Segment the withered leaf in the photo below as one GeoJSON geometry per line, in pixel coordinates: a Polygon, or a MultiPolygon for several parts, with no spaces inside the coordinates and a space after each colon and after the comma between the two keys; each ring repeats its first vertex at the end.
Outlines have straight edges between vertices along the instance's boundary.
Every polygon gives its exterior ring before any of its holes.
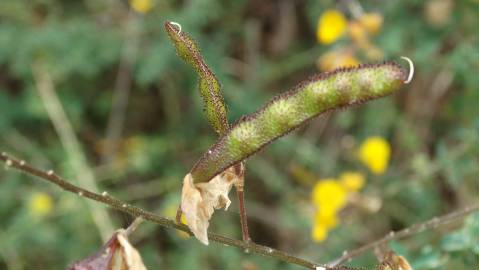
{"type": "Polygon", "coordinates": [[[215,209],[219,209],[224,208],[226,211],[231,202],[228,197],[228,194],[234,184],[236,184],[239,180],[238,176],[234,173],[234,168],[230,168],[216,176],[208,182],[195,184],[191,174],[187,174],[184,179],[182,191],[181,209],[185,216],[188,226],[198,240],[202,242],[203,244],[208,245],[207,231],[211,217],[215,209]]]}
{"type": "Polygon", "coordinates": [[[143,263],[140,255],[136,249],[129,243],[126,232],[125,230],[119,230],[113,234],[113,235],[108,242],[104,245],[94,254],[67,267],[67,270],[147,270],[143,263]]]}

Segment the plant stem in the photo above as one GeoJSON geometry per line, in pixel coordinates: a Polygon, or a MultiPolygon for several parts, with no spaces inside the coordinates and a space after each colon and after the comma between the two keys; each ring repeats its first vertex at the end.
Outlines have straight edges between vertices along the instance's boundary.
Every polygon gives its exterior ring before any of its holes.
{"type": "MultiPolygon", "coordinates": [[[[217,234],[209,232],[208,235],[209,240],[228,246],[233,246],[255,254],[273,258],[287,263],[299,265],[309,269],[324,270],[336,270],[347,269],[354,270],[355,268],[344,267],[340,265],[366,252],[384,244],[392,240],[401,239],[424,231],[430,229],[434,229],[464,217],[474,212],[479,211],[479,203],[469,207],[438,217],[433,218],[427,221],[413,225],[397,232],[392,232],[380,239],[349,252],[345,252],[344,255],[335,260],[327,266],[297,257],[282,251],[254,243],[230,238],[217,234]]],[[[150,221],[164,227],[175,229],[188,233],[191,237],[192,234],[186,225],[178,223],[170,219],[158,215],[122,201],[110,195],[106,192],[98,194],[74,185],[57,175],[51,170],[46,172],[31,166],[22,160],[20,161],[9,156],[5,153],[0,153],[0,160],[4,162],[6,169],[13,168],[23,172],[54,184],[65,190],[86,198],[105,204],[120,211],[127,213],[135,217],[150,221]]]]}
{"type": "Polygon", "coordinates": [[[251,238],[250,238],[248,229],[246,212],[245,208],[244,199],[244,191],[242,190],[237,190],[237,195],[239,203],[240,216],[240,220],[242,231],[242,237],[243,241],[247,242],[251,241],[251,238]]]}
{"type": "MultiPolygon", "coordinates": [[[[5,152],[0,155],[0,160],[5,163],[5,168],[13,168],[23,172],[54,184],[58,186],[64,190],[95,201],[100,202],[118,210],[129,214],[135,217],[139,217],[167,228],[176,229],[193,235],[186,225],[177,223],[172,220],[127,203],[112,196],[105,192],[101,194],[95,193],[72,184],[59,176],[52,171],[44,171],[33,167],[22,160],[20,161],[9,156],[5,152]]],[[[209,240],[228,246],[233,246],[244,250],[253,253],[267,257],[271,257],[284,262],[298,265],[311,269],[333,269],[317,263],[300,258],[282,251],[265,246],[253,243],[230,238],[217,234],[209,232],[208,235],[209,240]]]]}
{"type": "Polygon", "coordinates": [[[474,204],[474,205],[449,213],[439,217],[435,217],[431,219],[424,222],[415,224],[411,226],[396,232],[392,231],[390,232],[382,238],[370,243],[369,243],[351,251],[345,251],[342,256],[336,259],[328,265],[331,267],[336,267],[368,251],[385,244],[390,241],[405,238],[410,236],[427,230],[436,228],[450,223],[466,216],[474,212],[479,211],[479,204],[474,204]]]}
{"type": "Polygon", "coordinates": [[[240,163],[235,165],[234,171],[237,176],[239,180],[235,185],[235,189],[236,189],[239,207],[240,215],[240,220],[242,233],[242,237],[243,241],[248,242],[252,241],[251,240],[248,228],[246,211],[244,199],[244,180],[245,168],[244,163],[240,163]]]}

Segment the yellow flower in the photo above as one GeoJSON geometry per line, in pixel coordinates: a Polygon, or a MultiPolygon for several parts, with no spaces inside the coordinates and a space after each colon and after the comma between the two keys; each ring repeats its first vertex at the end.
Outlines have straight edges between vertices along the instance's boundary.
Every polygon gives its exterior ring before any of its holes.
{"type": "Polygon", "coordinates": [[[323,241],[327,238],[328,234],[328,229],[323,226],[320,224],[315,224],[312,231],[312,236],[313,240],[319,242],[323,241]]]}
{"type": "MultiPolygon", "coordinates": [[[[353,21],[349,23],[348,31],[349,35],[354,42],[357,46],[359,48],[364,52],[368,59],[373,60],[383,59],[383,52],[372,44],[369,38],[368,32],[375,31],[379,31],[379,29],[375,29],[375,27],[381,27],[379,26],[374,26],[374,22],[370,22],[369,20],[375,20],[373,19],[367,19],[363,19],[367,22],[362,22],[360,18],[358,21],[353,21]]],[[[363,15],[367,17],[369,15],[363,15]]]]}
{"type": "Polygon", "coordinates": [[[339,181],[335,179],[331,178],[322,179],[315,184],[312,191],[312,200],[317,209],[314,218],[314,223],[312,231],[312,238],[316,241],[324,241],[328,235],[328,231],[338,225],[338,212],[347,204],[347,198],[350,193],[355,192],[362,188],[365,180],[363,175],[358,172],[345,172],[340,175],[339,181]]]}
{"type": "Polygon", "coordinates": [[[380,13],[376,13],[372,12],[374,13],[366,13],[361,16],[358,20],[363,27],[371,34],[377,34],[380,30],[382,26],[383,21],[383,17],[380,13]]]}
{"type": "Polygon", "coordinates": [[[315,215],[314,219],[314,223],[312,232],[312,236],[313,240],[318,241],[318,242],[323,241],[327,238],[329,230],[337,226],[338,222],[337,213],[338,209],[331,211],[331,209],[327,210],[329,211],[323,211],[321,208],[315,215]]]}
{"type": "Polygon", "coordinates": [[[368,36],[365,28],[360,22],[356,21],[353,21],[349,23],[348,32],[353,41],[357,43],[362,44],[369,42],[368,36]]]}
{"type": "Polygon", "coordinates": [[[354,67],[359,65],[359,62],[353,54],[352,53],[350,54],[346,54],[343,58],[342,56],[341,61],[338,65],[338,67],[354,67]]]}
{"type": "Polygon", "coordinates": [[[329,229],[337,226],[338,222],[337,212],[338,208],[336,211],[323,211],[321,208],[316,214],[314,220],[315,218],[315,224],[320,224],[326,228],[329,229]]]}
{"type": "Polygon", "coordinates": [[[151,0],[130,0],[129,2],[131,7],[136,11],[144,14],[148,12],[153,6],[153,4],[151,0]]]}
{"type": "Polygon", "coordinates": [[[359,172],[344,172],[339,176],[340,182],[343,187],[350,192],[355,192],[360,190],[364,185],[365,179],[363,174],[359,172]]]}
{"type": "Polygon", "coordinates": [[[315,185],[312,192],[312,200],[321,210],[326,211],[334,211],[339,209],[343,207],[346,203],[347,196],[347,192],[339,182],[334,179],[329,178],[318,181],[315,185]]]}
{"type": "Polygon", "coordinates": [[[45,216],[52,212],[53,206],[53,201],[51,197],[47,194],[42,192],[35,192],[30,198],[28,204],[28,208],[31,213],[36,216],[45,216]]]}
{"type": "Polygon", "coordinates": [[[318,61],[318,66],[320,70],[325,71],[330,71],[336,69],[340,67],[353,67],[359,65],[359,62],[354,55],[354,51],[350,49],[346,48],[340,48],[342,49],[337,49],[324,54],[318,61]]]}
{"type": "Polygon", "coordinates": [[[381,14],[377,13],[366,13],[356,20],[349,22],[348,28],[348,32],[352,39],[357,43],[361,44],[368,43],[369,39],[368,34],[376,34],[380,31],[382,24],[383,19],[381,14]]]}
{"type": "Polygon", "coordinates": [[[318,21],[317,30],[317,38],[320,43],[325,44],[330,44],[334,42],[341,37],[344,33],[346,29],[347,22],[345,16],[339,11],[330,9],[323,12],[318,21]]]}
{"type": "Polygon", "coordinates": [[[384,173],[387,168],[389,162],[391,151],[390,145],[384,138],[380,137],[368,137],[361,145],[359,151],[359,159],[375,174],[380,174],[384,173]]]}

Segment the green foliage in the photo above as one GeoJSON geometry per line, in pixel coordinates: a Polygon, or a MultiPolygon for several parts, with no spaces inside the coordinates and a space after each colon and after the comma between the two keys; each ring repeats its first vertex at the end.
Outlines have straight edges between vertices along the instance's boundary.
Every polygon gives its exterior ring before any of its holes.
{"type": "MultiPolygon", "coordinates": [[[[315,65],[324,52],[344,46],[357,51],[351,41],[345,38],[330,46],[319,45],[314,38],[317,19],[326,8],[338,8],[351,18],[351,12],[337,1],[244,1],[197,0],[193,1],[156,0],[150,13],[131,15],[127,1],[2,0],[0,7],[0,149],[70,179],[76,178],[41,102],[31,72],[32,64],[41,59],[53,76],[56,90],[78,136],[100,187],[119,197],[158,213],[173,217],[178,205],[182,177],[217,139],[200,115],[203,105],[197,89],[198,76],[177,58],[162,25],[165,20],[178,21],[201,45],[202,54],[222,84],[230,118],[235,119],[252,112],[271,97],[290,88],[310,74],[319,73],[315,65]],[[110,164],[102,164],[105,134],[123,48],[131,39],[124,31],[132,20],[138,24],[137,53],[130,66],[131,89],[118,153],[110,164]]],[[[273,246],[316,261],[328,262],[348,250],[381,237],[388,232],[453,210],[474,202],[479,196],[478,176],[479,150],[479,47],[477,33],[479,21],[477,0],[457,1],[442,14],[435,4],[449,0],[359,1],[365,11],[375,11],[383,16],[382,31],[370,40],[384,53],[384,59],[397,59],[403,54],[414,60],[416,67],[415,80],[403,92],[359,107],[327,114],[275,143],[249,160],[245,190],[252,237],[256,242],[273,246]],[[366,176],[365,188],[358,195],[361,200],[351,203],[341,214],[341,221],[324,243],[313,242],[310,235],[312,223],[310,192],[316,179],[334,176],[346,170],[361,170],[366,176]],[[387,172],[380,176],[369,174],[358,161],[355,152],[362,139],[380,134],[391,143],[392,157],[387,172]],[[444,23],[438,24],[427,14],[430,4],[444,23]],[[380,206],[378,211],[370,207],[371,202],[380,206]]],[[[0,269],[64,269],[66,265],[93,252],[103,243],[84,202],[75,196],[26,176],[0,169],[0,269]],[[54,212],[42,217],[32,217],[28,203],[35,192],[44,192],[52,198],[54,212]]],[[[237,250],[213,244],[206,248],[192,239],[183,239],[175,233],[146,223],[132,236],[149,269],[301,269],[237,250]]],[[[449,236],[467,227],[457,224],[457,230],[448,227],[395,242],[389,246],[408,259],[416,269],[476,269],[479,256],[471,242],[478,237],[468,228],[469,237],[449,236]]],[[[216,213],[211,225],[213,231],[240,238],[237,203],[233,200],[230,211],[216,213]]],[[[373,268],[377,263],[373,255],[367,254],[352,261],[350,265],[373,268]]],[[[132,221],[128,216],[111,210],[110,216],[118,228],[132,221]]],[[[362,63],[371,62],[361,51],[356,55],[362,63]]]]}
{"type": "Polygon", "coordinates": [[[462,227],[460,227],[442,237],[436,246],[428,245],[422,248],[418,257],[414,262],[413,269],[469,269],[469,266],[475,266],[479,265],[479,243],[476,238],[479,234],[479,215],[477,213],[467,217],[462,227]]]}

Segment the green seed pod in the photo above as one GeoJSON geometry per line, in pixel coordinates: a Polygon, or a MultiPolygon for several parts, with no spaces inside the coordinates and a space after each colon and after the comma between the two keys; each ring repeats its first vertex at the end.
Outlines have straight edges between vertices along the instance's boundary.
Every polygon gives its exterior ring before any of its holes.
{"type": "Polygon", "coordinates": [[[399,89],[404,83],[408,83],[412,77],[412,72],[407,79],[407,71],[397,64],[390,62],[380,64],[364,65],[353,68],[345,68],[317,75],[298,85],[293,89],[275,97],[256,112],[240,119],[199,159],[190,172],[195,182],[206,182],[229,167],[245,159],[263,148],[269,143],[295,129],[302,124],[324,112],[356,104],[360,104],[369,100],[385,96],[399,89]]]}
{"type": "Polygon", "coordinates": [[[221,91],[221,86],[218,80],[212,71],[208,67],[203,59],[199,49],[194,40],[186,33],[181,31],[181,27],[176,23],[166,21],[165,24],[165,28],[168,35],[175,47],[178,55],[187,63],[193,66],[199,77],[199,90],[203,99],[206,116],[208,120],[213,127],[215,131],[221,135],[229,128],[227,118],[226,108],[221,91]]]}

